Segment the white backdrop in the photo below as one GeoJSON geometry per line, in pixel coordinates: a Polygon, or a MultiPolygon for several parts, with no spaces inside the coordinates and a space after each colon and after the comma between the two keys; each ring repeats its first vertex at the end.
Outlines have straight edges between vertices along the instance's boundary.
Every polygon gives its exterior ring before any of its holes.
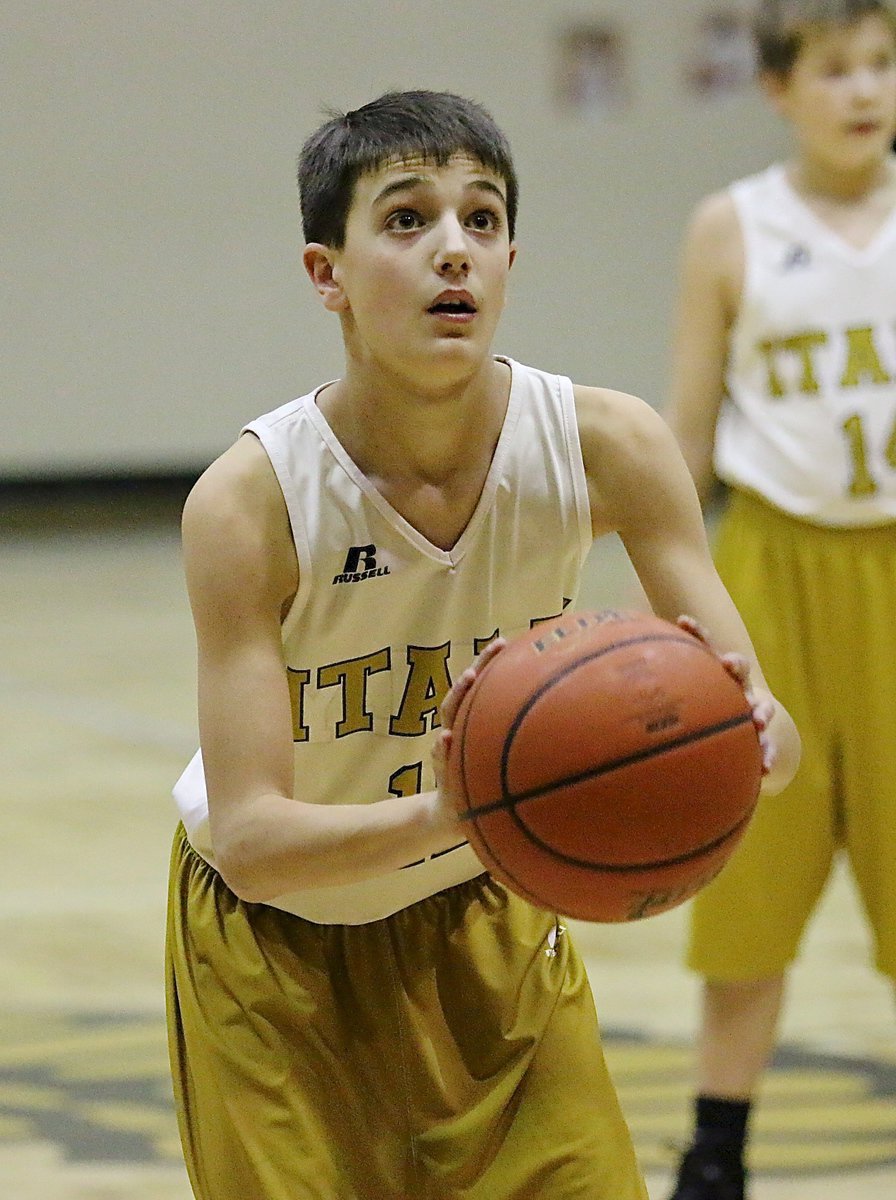
{"type": "Polygon", "coordinates": [[[779,151],[783,133],[752,87],[714,103],[690,92],[683,79],[701,14],[731,5],[693,0],[608,0],[586,4],[517,0],[391,5],[370,0],[3,0],[0,23],[7,64],[0,76],[0,251],[4,276],[0,368],[0,480],[58,475],[193,470],[221,452],[244,421],[340,372],[338,324],[319,309],[299,264],[301,241],[294,178],[296,151],[328,106],[352,108],[391,86],[449,88],[485,102],[511,137],[521,178],[520,252],[498,350],[588,382],[619,386],[661,404],[678,249],[685,216],[702,193],[759,166],[779,151]],[[575,18],[616,21],[630,68],[630,105],[598,116],[560,109],[556,101],[557,35],[575,18]]]}

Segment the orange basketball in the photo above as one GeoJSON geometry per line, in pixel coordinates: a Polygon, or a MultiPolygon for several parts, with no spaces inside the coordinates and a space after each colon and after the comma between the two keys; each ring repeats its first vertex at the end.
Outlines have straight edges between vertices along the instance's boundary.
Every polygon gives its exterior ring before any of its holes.
{"type": "Polygon", "coordinates": [[[540,906],[582,920],[613,922],[633,920],[670,909],[693,895],[719,872],[746,831],[758,797],[762,771],[761,747],[744,691],[707,646],[677,626],[650,614],[582,611],[546,622],[512,640],[483,670],[463,700],[454,725],[447,767],[449,780],[468,839],[485,867],[509,888],[540,906]]]}

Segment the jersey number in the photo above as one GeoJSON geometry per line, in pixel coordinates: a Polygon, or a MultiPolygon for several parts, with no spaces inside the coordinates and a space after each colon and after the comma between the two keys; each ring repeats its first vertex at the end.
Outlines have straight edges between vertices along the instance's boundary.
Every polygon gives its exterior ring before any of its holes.
{"type": "Polygon", "coordinates": [[[421,790],[423,763],[418,762],[401,768],[392,774],[389,780],[388,789],[390,795],[405,797],[418,794],[421,790]]]}
{"type": "MultiPolygon", "coordinates": [[[[846,435],[849,446],[852,468],[852,473],[849,488],[849,494],[854,497],[867,497],[876,494],[880,486],[869,469],[867,458],[867,442],[866,431],[860,414],[854,414],[843,422],[842,427],[846,435]]],[[[884,451],[885,462],[896,471],[896,424],[894,424],[884,451]]]]}

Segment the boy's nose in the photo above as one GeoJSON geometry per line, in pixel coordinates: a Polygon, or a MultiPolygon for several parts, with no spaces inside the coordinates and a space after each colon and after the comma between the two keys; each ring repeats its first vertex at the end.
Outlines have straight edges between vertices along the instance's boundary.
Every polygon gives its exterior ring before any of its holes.
{"type": "Polygon", "coordinates": [[[469,270],[469,248],[463,227],[458,220],[452,218],[442,222],[440,228],[440,237],[436,254],[436,269],[442,274],[457,272],[465,272],[469,270]]]}
{"type": "Polygon", "coordinates": [[[438,260],[437,269],[441,274],[446,275],[457,273],[467,273],[469,269],[468,257],[464,251],[459,251],[455,253],[447,251],[440,254],[438,260]]]}
{"type": "Polygon", "coordinates": [[[879,87],[879,80],[875,72],[867,69],[862,69],[857,71],[853,77],[853,87],[855,95],[861,99],[866,99],[873,98],[876,94],[879,87]]]}

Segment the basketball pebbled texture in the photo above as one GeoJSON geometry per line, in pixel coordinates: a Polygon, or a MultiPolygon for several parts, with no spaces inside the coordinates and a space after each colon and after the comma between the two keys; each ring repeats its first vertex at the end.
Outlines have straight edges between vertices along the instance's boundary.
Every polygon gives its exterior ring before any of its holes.
{"type": "Polygon", "coordinates": [[[461,704],[453,730],[447,770],[467,837],[483,864],[508,887],[538,905],[583,920],[624,922],[664,911],[688,899],[717,874],[743,836],[757,801],[762,773],[762,751],[745,694],[709,647],[677,626],[652,615],[609,611],[572,613],[540,625],[514,639],[483,670],[461,704]]]}

